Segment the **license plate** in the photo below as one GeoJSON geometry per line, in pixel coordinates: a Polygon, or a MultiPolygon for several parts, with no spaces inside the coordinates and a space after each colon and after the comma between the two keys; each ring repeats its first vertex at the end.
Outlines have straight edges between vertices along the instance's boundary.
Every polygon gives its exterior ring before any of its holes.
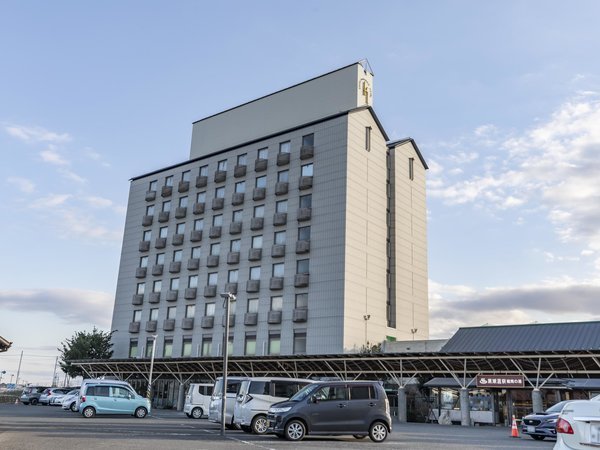
{"type": "Polygon", "coordinates": [[[535,426],[527,426],[527,432],[530,433],[535,433],[535,426]]]}
{"type": "Polygon", "coordinates": [[[600,444],[600,423],[595,423],[595,422],[590,425],[590,443],[595,444],[600,444]]]}

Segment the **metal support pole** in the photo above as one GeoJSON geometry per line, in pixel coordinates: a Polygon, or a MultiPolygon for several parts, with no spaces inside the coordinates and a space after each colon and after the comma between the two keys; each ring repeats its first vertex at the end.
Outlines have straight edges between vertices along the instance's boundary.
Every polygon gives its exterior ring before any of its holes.
{"type": "Polygon", "coordinates": [[[18,368],[17,374],[16,376],[15,387],[18,386],[19,378],[20,374],[21,366],[23,355],[23,351],[21,351],[18,368]]]}
{"type": "Polygon", "coordinates": [[[405,387],[399,386],[397,393],[397,400],[398,402],[397,406],[398,420],[400,423],[407,423],[407,399],[405,387]]]}
{"type": "Polygon", "coordinates": [[[57,385],[57,381],[56,374],[58,362],[58,355],[55,360],[55,364],[54,369],[52,383],[51,385],[52,387],[56,387],[57,385]]]}
{"type": "Polygon", "coordinates": [[[185,397],[185,384],[182,382],[180,382],[179,387],[178,396],[177,407],[177,411],[182,411],[184,407],[185,397]]]}
{"type": "Polygon", "coordinates": [[[531,395],[532,397],[532,402],[533,412],[536,413],[540,413],[544,411],[542,397],[540,389],[536,388],[534,388],[531,395]]]}
{"type": "Polygon", "coordinates": [[[470,409],[468,392],[468,388],[460,388],[460,398],[461,420],[461,426],[471,426],[470,415],[470,409]]]}
{"type": "Polygon", "coordinates": [[[229,316],[230,302],[236,300],[236,296],[229,292],[220,294],[224,300],[225,312],[225,318],[223,341],[222,347],[223,349],[223,367],[221,407],[221,427],[220,431],[221,437],[225,435],[226,410],[227,390],[228,355],[229,320],[229,316]]]}
{"type": "Polygon", "coordinates": [[[153,341],[151,357],[150,371],[149,374],[148,384],[146,396],[150,402],[150,405],[152,405],[152,385],[153,367],[155,355],[156,343],[157,335],[153,335],[153,341]]]}

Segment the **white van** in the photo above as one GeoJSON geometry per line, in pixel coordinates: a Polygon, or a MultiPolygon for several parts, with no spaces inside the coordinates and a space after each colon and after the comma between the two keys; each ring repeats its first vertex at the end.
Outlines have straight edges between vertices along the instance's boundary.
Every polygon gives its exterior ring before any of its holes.
{"type": "Polygon", "coordinates": [[[272,404],[287,400],[295,394],[302,388],[307,385],[314,382],[308,379],[304,379],[265,377],[253,377],[242,382],[237,396],[234,408],[234,423],[240,427],[243,431],[258,434],[265,434],[268,428],[267,413],[272,404]]]}
{"type": "Polygon", "coordinates": [[[213,384],[207,383],[192,383],[189,387],[185,398],[184,411],[188,418],[200,419],[202,417],[207,415],[209,410],[210,401],[213,389],[213,384]]]}
{"type": "MultiPolygon", "coordinates": [[[[234,406],[241,382],[249,378],[245,377],[227,377],[226,404],[226,409],[225,413],[226,417],[225,423],[225,427],[229,429],[235,429],[236,426],[233,422],[234,406]]],[[[221,423],[221,407],[222,385],[222,377],[219,377],[215,382],[209,406],[209,411],[208,420],[212,422],[221,423]]]]}
{"type": "Polygon", "coordinates": [[[99,384],[106,383],[119,386],[124,386],[130,388],[134,393],[135,391],[133,388],[128,382],[119,380],[111,379],[83,379],[80,388],[79,394],[77,398],[76,403],[75,409],[71,409],[74,411],[79,411],[79,407],[81,402],[81,398],[85,390],[85,386],[90,383],[99,384]]]}

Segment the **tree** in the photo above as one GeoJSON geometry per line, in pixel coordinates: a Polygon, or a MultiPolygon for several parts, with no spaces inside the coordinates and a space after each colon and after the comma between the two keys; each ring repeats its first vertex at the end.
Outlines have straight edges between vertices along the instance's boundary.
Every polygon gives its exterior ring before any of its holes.
{"type": "Polygon", "coordinates": [[[98,359],[108,359],[113,355],[111,339],[113,332],[103,332],[94,327],[92,332],[81,331],[76,333],[69,339],[67,339],[61,343],[62,349],[58,348],[61,354],[60,363],[61,370],[70,377],[83,376],[84,372],[81,368],[72,364],[73,360],[98,359]]]}

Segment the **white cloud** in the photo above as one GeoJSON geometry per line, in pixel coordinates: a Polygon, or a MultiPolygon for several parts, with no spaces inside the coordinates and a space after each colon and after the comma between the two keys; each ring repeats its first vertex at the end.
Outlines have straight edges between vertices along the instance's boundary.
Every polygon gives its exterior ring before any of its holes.
{"type": "Polygon", "coordinates": [[[112,206],[113,202],[109,199],[104,198],[95,196],[89,196],[84,198],[84,201],[89,205],[95,208],[107,208],[112,206]]]}
{"type": "Polygon", "coordinates": [[[65,168],[60,168],[58,171],[64,178],[77,183],[80,184],[84,184],[87,180],[73,171],[69,169],[65,168]]]}
{"type": "Polygon", "coordinates": [[[34,127],[18,125],[6,125],[4,128],[7,133],[11,136],[26,142],[40,142],[63,143],[71,141],[71,136],[67,133],[58,133],[47,130],[41,127],[34,127]]]}
{"type": "Polygon", "coordinates": [[[51,164],[61,166],[65,166],[70,164],[70,162],[64,159],[56,150],[52,149],[48,149],[40,152],[40,156],[43,161],[51,164]]]}
{"type": "Polygon", "coordinates": [[[29,179],[20,177],[8,177],[6,180],[7,183],[12,185],[24,193],[33,193],[35,190],[35,183],[29,179]]]}
{"type": "Polygon", "coordinates": [[[73,196],[69,194],[51,194],[39,198],[33,201],[31,207],[35,209],[44,208],[50,208],[59,206],[64,204],[73,196]]]}

